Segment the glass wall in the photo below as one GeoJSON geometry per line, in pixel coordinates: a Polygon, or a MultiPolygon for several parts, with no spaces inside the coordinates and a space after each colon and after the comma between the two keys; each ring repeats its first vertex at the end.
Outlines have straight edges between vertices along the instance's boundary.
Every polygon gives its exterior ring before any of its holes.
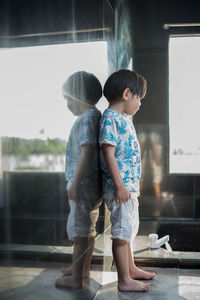
{"type": "MultiPolygon", "coordinates": [[[[63,96],[62,86],[66,79],[72,74],[79,71],[84,71],[94,74],[103,85],[109,73],[114,70],[115,62],[114,27],[114,11],[109,1],[89,1],[79,2],[73,1],[71,2],[55,3],[47,9],[34,3],[30,4],[32,12],[24,5],[11,3],[10,6],[1,7],[7,17],[1,20],[0,45],[0,79],[2,84],[0,94],[0,222],[1,232],[0,243],[5,244],[60,245],[71,245],[66,232],[66,223],[69,212],[69,204],[67,200],[65,172],[66,164],[65,156],[70,132],[78,117],[73,114],[63,96]],[[20,18],[15,13],[17,9],[21,11],[20,18]]],[[[97,224],[97,234],[104,232],[104,205],[100,209],[100,214],[97,224]]],[[[108,104],[103,96],[97,104],[98,111],[102,112],[108,104]]]]}

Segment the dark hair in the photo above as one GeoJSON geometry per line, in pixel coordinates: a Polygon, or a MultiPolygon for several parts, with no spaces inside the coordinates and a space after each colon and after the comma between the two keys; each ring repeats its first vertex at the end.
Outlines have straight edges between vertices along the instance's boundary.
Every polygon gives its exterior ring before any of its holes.
{"type": "Polygon", "coordinates": [[[138,95],[141,99],[145,96],[147,88],[147,84],[146,81],[143,76],[140,75],[133,71],[127,70],[120,70],[111,74],[104,85],[103,92],[104,95],[108,101],[108,102],[112,102],[117,99],[122,97],[123,93],[126,88],[129,88],[131,92],[135,95],[138,95]]]}
{"type": "Polygon", "coordinates": [[[98,101],[102,96],[102,88],[101,84],[97,78],[96,76],[91,73],[88,73],[84,71],[80,71],[75,73],[68,77],[68,79],[64,82],[63,87],[63,91],[65,91],[66,92],[68,97],[72,96],[71,97],[85,102],[93,105],[97,103],[98,101]]]}

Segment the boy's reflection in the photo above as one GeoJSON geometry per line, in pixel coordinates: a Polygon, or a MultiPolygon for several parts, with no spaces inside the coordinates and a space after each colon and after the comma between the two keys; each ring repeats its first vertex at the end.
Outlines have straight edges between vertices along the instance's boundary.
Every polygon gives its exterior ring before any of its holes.
{"type": "Polygon", "coordinates": [[[157,128],[156,127],[151,130],[150,128],[149,128],[140,132],[138,135],[139,140],[141,149],[142,165],[143,172],[142,173],[143,175],[141,179],[141,191],[143,188],[143,183],[145,174],[151,175],[151,179],[153,184],[154,191],[157,201],[160,199],[161,193],[161,184],[163,177],[162,151],[163,148],[161,134],[159,133],[157,128]]]}
{"type": "Polygon", "coordinates": [[[70,212],[68,217],[67,228],[68,238],[74,240],[74,245],[72,267],[63,269],[64,276],[55,281],[57,286],[81,288],[83,277],[89,277],[90,271],[90,264],[95,241],[96,229],[96,224],[99,212],[99,207],[101,203],[101,183],[99,163],[99,145],[98,141],[99,123],[102,114],[96,109],[95,105],[102,96],[102,88],[98,79],[92,74],[82,71],[73,74],[67,79],[63,86],[63,96],[67,101],[67,105],[70,111],[78,117],[73,126],[70,135],[67,146],[66,159],[66,171],[67,189],[70,208],[70,212]]]}

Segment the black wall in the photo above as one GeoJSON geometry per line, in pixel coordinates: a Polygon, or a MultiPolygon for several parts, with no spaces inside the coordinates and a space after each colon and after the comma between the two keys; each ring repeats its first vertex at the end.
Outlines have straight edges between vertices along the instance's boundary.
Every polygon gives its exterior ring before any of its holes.
{"type": "Polygon", "coordinates": [[[80,42],[96,40],[113,40],[114,36],[114,18],[112,6],[105,0],[86,0],[82,1],[78,0],[40,0],[31,1],[33,0],[2,0],[0,3],[0,47],[8,47],[25,46],[45,44],[50,44],[74,42],[80,42]],[[31,34],[40,34],[39,36],[19,37],[21,35],[29,35],[31,34]],[[49,34],[51,33],[62,32],[68,30],[68,34],[49,34]],[[104,31],[94,29],[106,28],[108,27],[112,29],[110,31],[102,30],[104,31]],[[6,36],[18,36],[18,37],[6,38],[6,36]]]}

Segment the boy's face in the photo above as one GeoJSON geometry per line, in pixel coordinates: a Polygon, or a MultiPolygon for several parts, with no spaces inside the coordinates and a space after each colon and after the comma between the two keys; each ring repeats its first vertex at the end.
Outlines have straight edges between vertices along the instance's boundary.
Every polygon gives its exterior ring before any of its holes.
{"type": "Polygon", "coordinates": [[[127,96],[126,100],[124,104],[124,112],[128,115],[134,115],[139,109],[141,104],[140,97],[136,96],[138,95],[133,95],[131,91],[130,90],[127,96]]]}
{"type": "Polygon", "coordinates": [[[70,111],[76,116],[77,116],[81,115],[84,111],[83,106],[83,104],[79,102],[74,100],[68,96],[64,93],[63,94],[64,99],[68,100],[67,101],[67,106],[70,111]]]}
{"type": "Polygon", "coordinates": [[[64,99],[68,100],[67,101],[67,106],[70,111],[76,116],[78,116],[82,113],[79,106],[81,105],[77,102],[68,97],[64,99]]]}

